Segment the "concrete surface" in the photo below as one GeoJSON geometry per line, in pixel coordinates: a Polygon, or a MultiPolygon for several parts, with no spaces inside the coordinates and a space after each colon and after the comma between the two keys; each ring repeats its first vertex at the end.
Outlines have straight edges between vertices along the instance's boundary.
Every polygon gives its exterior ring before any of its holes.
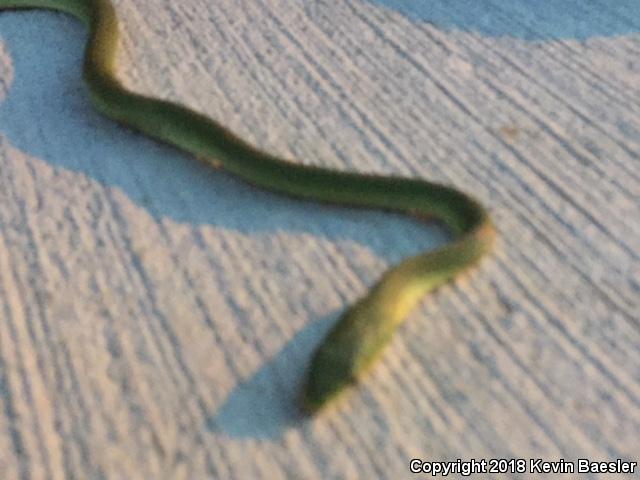
{"type": "MultiPolygon", "coordinates": [[[[439,460],[509,458],[640,460],[640,1],[568,1],[216,0],[118,0],[123,38],[118,64],[123,81],[133,89],[182,102],[216,118],[257,145],[305,163],[439,180],[474,194],[490,208],[501,234],[497,250],[476,272],[428,297],[402,328],[382,361],[365,383],[335,409],[315,419],[302,419],[295,409],[299,385],[312,350],[343,309],[357,299],[392,262],[445,240],[444,231],[394,216],[296,202],[251,188],[180,153],[110,122],[93,111],[78,73],[86,31],[75,19],[45,12],[0,13],[0,479],[410,478],[409,459],[439,460]]],[[[532,475],[493,474],[476,478],[520,478],[532,475]]]]}

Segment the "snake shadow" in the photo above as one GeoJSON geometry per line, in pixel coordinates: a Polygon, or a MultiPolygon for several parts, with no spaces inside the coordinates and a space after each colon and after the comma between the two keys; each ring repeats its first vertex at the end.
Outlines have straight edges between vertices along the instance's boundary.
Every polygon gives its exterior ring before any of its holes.
{"type": "Polygon", "coordinates": [[[435,246],[447,239],[441,228],[409,220],[403,215],[334,206],[292,199],[250,186],[226,172],[214,169],[179,150],[132,131],[99,114],[90,103],[88,92],[81,78],[81,65],[86,33],[80,22],[67,15],[46,11],[0,12],[0,42],[11,59],[13,73],[5,72],[0,87],[0,134],[12,145],[29,155],[42,159],[54,167],[84,174],[105,186],[119,188],[135,203],[143,207],[157,220],[168,219],[193,225],[212,225],[247,234],[282,230],[323,236],[331,240],[349,240],[368,246],[379,256],[396,261],[410,253],[424,250],[425,244],[415,246],[415,234],[435,246]],[[392,236],[394,241],[379,243],[380,229],[392,236]]]}
{"type": "Polygon", "coordinates": [[[626,35],[640,31],[640,2],[636,0],[618,0],[611,2],[603,0],[433,0],[426,1],[413,0],[369,0],[371,3],[399,13],[413,20],[429,22],[441,29],[449,31],[474,31],[490,37],[512,37],[531,41],[544,40],[586,40],[593,37],[610,37],[626,35]]]}
{"type": "MultiPolygon", "coordinates": [[[[390,263],[430,246],[434,247],[444,242],[447,236],[441,228],[409,221],[403,216],[296,201],[251,187],[231,176],[201,163],[175,149],[133,132],[100,115],[92,106],[80,75],[82,54],[86,37],[85,27],[71,17],[59,13],[34,11],[30,12],[0,12],[0,84],[0,140],[56,169],[85,176],[105,188],[121,190],[130,201],[141,207],[160,223],[167,219],[196,227],[205,225],[249,235],[282,232],[308,234],[335,242],[346,241],[362,245],[390,263]]],[[[341,312],[336,312],[326,318],[313,320],[291,340],[249,380],[236,388],[203,427],[235,437],[279,437],[287,428],[300,423],[301,415],[296,408],[299,389],[311,353],[341,312]]]]}
{"type": "Polygon", "coordinates": [[[288,429],[295,428],[308,418],[300,408],[301,402],[301,395],[306,377],[308,362],[319,342],[328,332],[337,319],[339,312],[315,321],[301,331],[273,358],[268,361],[247,381],[239,385],[226,399],[224,403],[207,421],[207,427],[210,431],[221,432],[233,438],[245,438],[274,439],[281,438],[288,429]]]}

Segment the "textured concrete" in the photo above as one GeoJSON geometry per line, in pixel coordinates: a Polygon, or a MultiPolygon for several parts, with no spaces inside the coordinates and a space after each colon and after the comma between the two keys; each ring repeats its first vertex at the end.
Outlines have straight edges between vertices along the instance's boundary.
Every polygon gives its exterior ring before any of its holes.
{"type": "MultiPolygon", "coordinates": [[[[304,163],[433,179],[452,184],[477,196],[491,210],[501,235],[496,251],[478,270],[427,299],[402,328],[384,358],[366,382],[335,409],[315,419],[301,419],[295,409],[299,385],[312,349],[344,308],[358,298],[391,263],[446,239],[437,226],[421,226],[401,217],[296,202],[251,188],[178,152],[114,124],[93,112],[78,73],[86,31],[75,19],[45,12],[0,14],[0,479],[410,478],[409,459],[439,460],[515,457],[640,460],[640,1],[486,0],[482,1],[304,0],[118,0],[117,9],[122,22],[121,78],[131,89],[182,102],[217,119],[256,144],[304,163]]],[[[516,475],[483,475],[476,478],[520,478],[516,475]]]]}

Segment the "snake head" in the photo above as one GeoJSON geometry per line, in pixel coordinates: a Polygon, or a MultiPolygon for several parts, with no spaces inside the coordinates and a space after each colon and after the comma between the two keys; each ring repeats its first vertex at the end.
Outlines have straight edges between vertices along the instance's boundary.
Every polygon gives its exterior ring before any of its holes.
{"type": "Polygon", "coordinates": [[[336,344],[324,344],[317,351],[312,361],[305,389],[303,393],[303,405],[307,413],[313,414],[322,409],[350,386],[356,382],[356,376],[354,375],[352,362],[344,352],[339,351],[336,344]]]}
{"type": "Polygon", "coordinates": [[[391,339],[396,326],[388,310],[375,297],[370,295],[354,305],[340,319],[314,354],[307,379],[306,387],[303,393],[304,408],[308,413],[312,414],[322,409],[361,378],[391,339]]]}

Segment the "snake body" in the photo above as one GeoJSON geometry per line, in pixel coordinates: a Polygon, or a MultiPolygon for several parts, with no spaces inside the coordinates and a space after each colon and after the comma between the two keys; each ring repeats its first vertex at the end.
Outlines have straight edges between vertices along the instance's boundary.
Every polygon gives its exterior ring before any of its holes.
{"type": "Polygon", "coordinates": [[[118,25],[115,11],[109,0],[0,0],[0,9],[21,9],[42,8],[62,11],[78,17],[87,24],[89,35],[83,65],[83,76],[95,107],[105,115],[163,142],[176,146],[216,166],[220,166],[255,186],[295,197],[355,207],[376,208],[404,213],[421,218],[440,219],[452,233],[452,240],[443,247],[407,258],[388,270],[367,294],[345,312],[318,348],[312,359],[303,394],[304,407],[311,413],[319,410],[361,378],[379,356],[397,328],[426,293],[451,279],[474,264],[491,249],[495,233],[490,219],[484,208],[471,197],[451,187],[416,179],[348,173],[323,168],[300,165],[256,149],[213,120],[181,105],[134,93],[126,89],[115,76],[114,61],[118,40],[118,25]]]}

